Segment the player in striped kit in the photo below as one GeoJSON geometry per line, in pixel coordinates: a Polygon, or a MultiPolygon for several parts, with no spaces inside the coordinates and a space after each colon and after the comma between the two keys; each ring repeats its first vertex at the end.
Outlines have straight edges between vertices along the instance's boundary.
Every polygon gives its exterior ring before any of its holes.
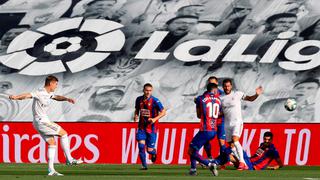
{"type": "MultiPolygon", "coordinates": [[[[274,144],[272,143],[273,139],[273,134],[270,132],[265,132],[263,137],[263,141],[257,149],[255,153],[255,154],[250,157],[247,155],[245,151],[243,151],[244,157],[244,159],[247,165],[249,170],[261,170],[268,169],[275,170],[280,168],[284,166],[280,158],[279,153],[274,144]],[[277,164],[277,165],[273,166],[269,166],[270,164],[274,159],[277,164]]],[[[214,161],[217,164],[221,165],[226,163],[230,160],[236,167],[240,164],[239,160],[232,154],[230,148],[228,148],[229,150],[229,155],[227,156],[224,154],[218,156],[214,161]]]]}
{"type": "Polygon", "coordinates": [[[139,156],[142,163],[142,167],[141,170],[147,170],[146,156],[145,151],[145,144],[147,147],[147,151],[151,156],[151,161],[154,162],[156,161],[156,152],[155,145],[157,137],[157,128],[158,120],[166,114],[166,111],[161,102],[157,98],[152,95],[153,88],[151,84],[148,83],[143,86],[143,96],[136,97],[135,108],[134,121],[138,123],[138,130],[136,134],[136,139],[138,142],[139,152],[139,156]]]}
{"type": "Polygon", "coordinates": [[[208,167],[214,176],[218,176],[217,165],[210,160],[202,158],[204,157],[199,154],[199,150],[203,147],[202,146],[215,137],[217,129],[217,119],[219,116],[221,108],[221,102],[219,96],[217,85],[213,83],[209,83],[207,86],[207,90],[204,94],[197,97],[196,100],[196,106],[197,116],[200,120],[200,130],[195,136],[189,146],[188,154],[190,155],[191,166],[189,174],[193,176],[197,175],[196,166],[197,161],[204,165],[208,167]]]}

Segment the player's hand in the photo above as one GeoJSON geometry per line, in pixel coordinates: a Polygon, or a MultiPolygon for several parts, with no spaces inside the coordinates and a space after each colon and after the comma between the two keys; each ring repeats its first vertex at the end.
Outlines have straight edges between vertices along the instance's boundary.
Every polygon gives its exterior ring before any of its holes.
{"type": "Polygon", "coordinates": [[[263,89],[262,86],[258,86],[260,87],[256,88],[256,93],[257,95],[261,95],[263,93],[263,89]]]}
{"type": "Polygon", "coordinates": [[[139,118],[139,116],[138,115],[134,115],[134,122],[138,122],[139,118]]]}
{"type": "Polygon", "coordinates": [[[9,95],[9,99],[12,100],[17,100],[17,97],[13,95],[9,95]]]}
{"type": "Polygon", "coordinates": [[[75,100],[71,98],[69,98],[66,100],[70,103],[75,104],[75,100]]]}
{"type": "Polygon", "coordinates": [[[152,123],[155,123],[157,119],[153,118],[149,118],[148,121],[152,123]]]}

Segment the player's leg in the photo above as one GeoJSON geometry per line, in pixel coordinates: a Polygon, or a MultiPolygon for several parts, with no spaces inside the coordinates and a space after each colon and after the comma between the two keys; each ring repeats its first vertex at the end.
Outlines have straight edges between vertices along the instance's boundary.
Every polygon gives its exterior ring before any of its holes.
{"type": "Polygon", "coordinates": [[[217,136],[220,149],[220,154],[224,152],[226,150],[225,139],[226,141],[226,136],[225,129],[224,125],[221,125],[217,126],[217,136]]]}
{"type": "Polygon", "coordinates": [[[157,134],[155,133],[146,133],[147,137],[146,144],[147,146],[147,150],[148,154],[151,154],[151,161],[154,163],[155,162],[157,157],[156,152],[155,146],[157,137],[157,134]]]}
{"type": "Polygon", "coordinates": [[[48,149],[47,153],[48,159],[48,173],[49,171],[48,175],[51,176],[59,176],[63,175],[57,172],[56,171],[54,167],[54,163],[56,151],[57,145],[56,147],[56,143],[54,137],[55,136],[49,136],[45,137],[43,136],[48,145],[48,149]]]}
{"type": "Polygon", "coordinates": [[[242,123],[239,124],[235,126],[234,125],[232,136],[232,140],[234,145],[239,159],[239,164],[240,162],[238,170],[240,170],[247,169],[243,154],[243,149],[239,141],[240,137],[242,133],[242,123]]]}
{"type": "Polygon", "coordinates": [[[143,130],[138,129],[136,136],[137,142],[138,140],[139,155],[142,165],[141,171],[142,170],[147,170],[146,155],[145,151],[146,137],[146,132],[143,130]]]}
{"type": "Polygon", "coordinates": [[[211,159],[212,159],[211,149],[211,145],[210,141],[207,141],[204,145],[204,149],[206,153],[208,158],[211,159]]]}
{"type": "Polygon", "coordinates": [[[214,131],[210,132],[204,131],[199,131],[193,139],[189,146],[188,153],[190,157],[191,165],[190,174],[195,173],[196,171],[196,161],[205,165],[208,166],[215,176],[218,174],[216,169],[216,165],[212,162],[200,155],[199,152],[200,148],[207,142],[213,139],[215,135],[215,133],[214,131]]]}
{"type": "MultiPolygon", "coordinates": [[[[60,140],[61,146],[64,152],[66,159],[67,159],[66,164],[69,165],[77,165],[82,163],[84,162],[80,159],[77,160],[72,157],[71,155],[70,148],[70,144],[68,136],[68,134],[64,129],[60,127],[60,129],[58,133],[58,136],[60,136],[60,140]]],[[[54,123],[54,124],[58,125],[55,123],[54,123]]]]}
{"type": "Polygon", "coordinates": [[[250,158],[245,151],[243,151],[244,157],[245,162],[248,167],[248,170],[254,170],[254,168],[250,160],[250,158]]]}
{"type": "Polygon", "coordinates": [[[46,142],[48,145],[48,149],[47,153],[48,157],[48,175],[51,176],[62,176],[62,174],[58,173],[54,168],[54,162],[56,151],[57,146],[55,141],[54,136],[58,135],[58,131],[60,130],[59,126],[57,126],[51,125],[51,122],[50,121],[45,119],[41,119],[41,120],[34,121],[33,125],[38,132],[46,142]]]}
{"type": "MultiPolygon", "coordinates": [[[[221,124],[217,126],[217,138],[220,150],[219,154],[223,156],[224,154],[225,156],[226,147],[225,142],[226,136],[224,124],[221,124]]],[[[224,166],[225,162],[223,165],[220,165],[220,169],[222,170],[226,169],[225,164],[224,166]]]]}
{"type": "Polygon", "coordinates": [[[233,127],[231,126],[225,126],[225,130],[226,140],[228,142],[229,146],[230,147],[232,152],[236,157],[237,158],[239,159],[238,156],[237,152],[232,140],[233,127]]]}

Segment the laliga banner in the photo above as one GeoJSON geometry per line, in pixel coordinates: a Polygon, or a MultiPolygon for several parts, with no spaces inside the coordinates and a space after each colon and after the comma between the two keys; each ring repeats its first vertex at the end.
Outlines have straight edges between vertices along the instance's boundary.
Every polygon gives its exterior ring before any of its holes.
{"type": "Polygon", "coordinates": [[[168,115],[161,120],[165,122],[197,122],[193,100],[197,95],[202,94],[208,77],[215,76],[219,78],[220,85],[224,78],[232,78],[235,88],[249,95],[255,94],[255,87],[262,85],[264,92],[254,103],[243,102],[243,113],[245,122],[320,123],[320,72],[320,4],[318,0],[305,0],[301,1],[283,0],[203,0],[38,0],[8,0],[0,2],[0,121],[32,121],[31,101],[23,101],[13,102],[8,100],[8,95],[34,91],[43,86],[45,75],[53,74],[59,78],[59,86],[57,94],[68,96],[76,99],[76,104],[55,103],[49,113],[50,119],[58,121],[89,122],[129,122],[133,117],[134,99],[141,94],[143,84],[148,82],[154,85],[154,93],[168,110],[168,115]],[[291,112],[284,110],[283,105],[287,98],[294,98],[297,102],[297,109],[291,112]]]}
{"type": "MultiPolygon", "coordinates": [[[[73,157],[82,158],[87,163],[139,164],[138,149],[138,145],[135,136],[137,123],[60,123],[69,133],[69,138],[71,141],[71,151],[73,157]]],[[[249,156],[254,154],[260,143],[263,139],[264,132],[271,130],[274,134],[274,143],[279,152],[281,158],[285,165],[320,165],[320,156],[318,156],[318,150],[320,146],[320,124],[259,124],[247,123],[244,126],[241,142],[245,151],[247,152],[249,156]]],[[[46,163],[46,147],[45,143],[32,127],[32,123],[11,123],[0,123],[0,131],[1,135],[0,142],[1,146],[0,153],[0,162],[33,163],[46,163]]],[[[187,153],[188,147],[190,142],[199,129],[197,123],[160,123],[158,134],[158,140],[156,144],[158,157],[156,164],[189,164],[189,157],[187,153]]],[[[217,143],[217,138],[212,141],[213,156],[218,156],[219,147],[217,143]]],[[[62,149],[59,148],[56,162],[64,163],[65,159],[62,149]]],[[[147,163],[152,163],[149,159],[147,163]]],[[[203,153],[202,149],[199,153],[203,153]]]]}

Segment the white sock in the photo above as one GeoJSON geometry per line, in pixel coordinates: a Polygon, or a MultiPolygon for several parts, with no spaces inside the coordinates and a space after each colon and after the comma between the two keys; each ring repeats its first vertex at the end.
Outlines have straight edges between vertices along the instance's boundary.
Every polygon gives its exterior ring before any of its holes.
{"type": "Polygon", "coordinates": [[[47,151],[48,159],[48,166],[49,172],[55,171],[54,167],[54,163],[56,150],[56,146],[54,145],[49,145],[48,148],[48,153],[47,151]]]}
{"type": "Polygon", "coordinates": [[[239,160],[240,159],[236,149],[236,147],[234,147],[231,149],[235,157],[239,160]]]}
{"type": "Polygon", "coordinates": [[[238,155],[239,157],[239,161],[245,163],[243,155],[243,149],[240,143],[238,142],[240,141],[238,141],[234,142],[234,144],[238,155]]]}
{"type": "Polygon", "coordinates": [[[68,135],[63,135],[65,136],[61,136],[60,142],[61,140],[61,145],[67,160],[70,162],[72,161],[73,157],[71,155],[70,150],[70,146],[69,142],[68,135]]]}

